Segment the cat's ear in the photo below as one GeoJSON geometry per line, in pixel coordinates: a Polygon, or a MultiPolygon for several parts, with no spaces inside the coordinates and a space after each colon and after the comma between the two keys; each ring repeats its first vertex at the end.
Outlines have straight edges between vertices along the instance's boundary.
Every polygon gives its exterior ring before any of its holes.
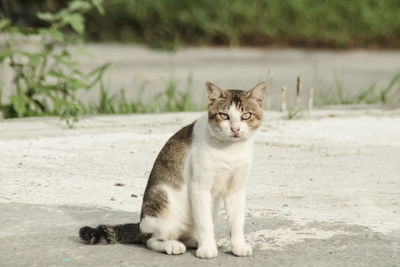
{"type": "Polygon", "coordinates": [[[258,84],[254,87],[254,88],[248,91],[247,96],[248,98],[252,98],[256,100],[260,107],[262,108],[265,95],[265,94],[267,90],[267,86],[266,82],[262,82],[258,84]]]}
{"type": "Polygon", "coordinates": [[[214,102],[217,99],[223,96],[224,96],[224,90],[223,90],[216,85],[210,82],[206,82],[206,87],[208,98],[210,104],[214,102]]]}

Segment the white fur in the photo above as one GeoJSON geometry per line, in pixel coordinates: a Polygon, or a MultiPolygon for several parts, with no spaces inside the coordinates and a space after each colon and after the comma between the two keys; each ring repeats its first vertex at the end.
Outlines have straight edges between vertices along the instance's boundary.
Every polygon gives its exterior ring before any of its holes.
{"type": "Polygon", "coordinates": [[[248,173],[252,159],[253,149],[253,134],[245,123],[240,120],[240,113],[233,105],[229,110],[230,120],[223,121],[219,127],[208,123],[208,117],[206,113],[194,124],[193,139],[187,156],[183,174],[184,184],[179,191],[165,185],[161,188],[167,192],[168,200],[168,209],[163,211],[158,217],[145,216],[142,220],[140,226],[142,231],[153,233],[152,237],[147,242],[147,246],[153,250],[165,252],[169,254],[180,254],[185,252],[185,246],[178,239],[190,246],[194,245],[198,240],[198,248],[195,256],[202,258],[211,258],[217,256],[217,248],[214,236],[214,220],[222,198],[229,220],[231,236],[232,253],[238,256],[246,256],[251,255],[252,251],[251,247],[245,243],[243,232],[245,200],[245,187],[248,173]],[[233,127],[240,127],[239,137],[235,137],[231,129],[233,127]]]}

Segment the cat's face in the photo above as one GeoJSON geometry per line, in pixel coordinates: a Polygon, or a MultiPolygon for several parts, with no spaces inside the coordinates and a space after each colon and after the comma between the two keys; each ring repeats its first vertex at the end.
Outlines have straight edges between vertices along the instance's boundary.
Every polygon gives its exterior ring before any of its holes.
{"type": "Polygon", "coordinates": [[[262,106],[264,97],[266,90],[266,85],[264,82],[258,84],[252,89],[248,91],[236,90],[223,90],[211,82],[207,82],[206,86],[208,97],[208,113],[209,123],[215,137],[220,140],[241,140],[249,138],[261,124],[263,112],[262,106]]]}

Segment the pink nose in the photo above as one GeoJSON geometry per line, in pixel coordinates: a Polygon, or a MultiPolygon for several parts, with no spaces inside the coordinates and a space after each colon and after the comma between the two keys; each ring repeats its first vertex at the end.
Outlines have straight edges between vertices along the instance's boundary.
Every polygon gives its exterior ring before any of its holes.
{"type": "Polygon", "coordinates": [[[231,127],[231,131],[236,135],[239,134],[240,128],[238,127],[231,127]]]}

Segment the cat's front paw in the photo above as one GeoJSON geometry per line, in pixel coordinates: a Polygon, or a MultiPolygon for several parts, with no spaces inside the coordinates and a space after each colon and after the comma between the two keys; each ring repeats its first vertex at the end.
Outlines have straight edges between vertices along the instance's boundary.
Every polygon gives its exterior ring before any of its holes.
{"type": "Polygon", "coordinates": [[[196,255],[197,257],[206,259],[213,258],[217,256],[218,252],[216,245],[217,244],[207,244],[209,245],[204,245],[199,247],[196,251],[196,255]]]}
{"type": "Polygon", "coordinates": [[[178,241],[174,240],[168,240],[163,242],[165,242],[165,252],[169,255],[174,255],[183,254],[186,250],[186,248],[184,244],[178,241]]]}
{"type": "Polygon", "coordinates": [[[236,256],[250,256],[252,254],[252,250],[251,246],[246,243],[243,242],[243,243],[232,245],[232,253],[236,256]]]}

